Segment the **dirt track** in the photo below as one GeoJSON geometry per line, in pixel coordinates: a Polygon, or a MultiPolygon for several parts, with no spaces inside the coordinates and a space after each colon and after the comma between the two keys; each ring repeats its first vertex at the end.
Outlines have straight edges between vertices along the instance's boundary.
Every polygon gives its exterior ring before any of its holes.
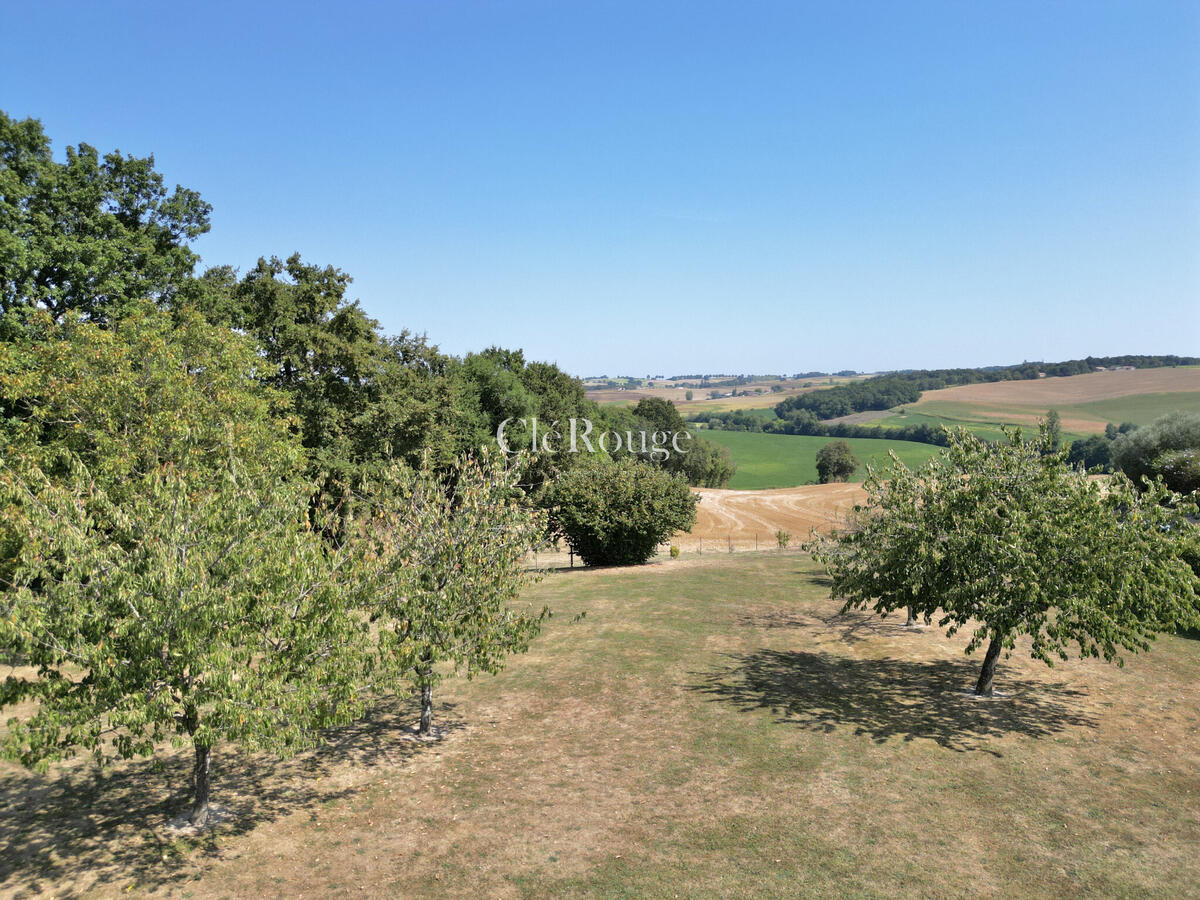
{"type": "Polygon", "coordinates": [[[782,529],[791,532],[794,542],[805,539],[813,528],[824,531],[833,526],[855,503],[864,501],[866,496],[861,484],[826,484],[771,490],[751,490],[699,489],[695,490],[702,498],[697,510],[697,520],[688,538],[741,543],[754,540],[756,533],[763,548],[775,544],[775,531],[782,529]]]}

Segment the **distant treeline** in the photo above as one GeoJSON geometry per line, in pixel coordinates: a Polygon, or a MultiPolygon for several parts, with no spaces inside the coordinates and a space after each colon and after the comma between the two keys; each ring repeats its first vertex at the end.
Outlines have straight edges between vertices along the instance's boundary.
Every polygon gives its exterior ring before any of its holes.
{"type": "Polygon", "coordinates": [[[823,423],[809,410],[798,410],[785,419],[765,420],[743,411],[735,411],[720,413],[698,413],[692,417],[692,421],[707,423],[710,428],[717,430],[757,432],[841,438],[869,438],[910,441],[941,446],[947,446],[947,438],[940,426],[925,424],[898,426],[866,425],[843,423],[823,423]]]}
{"type": "Polygon", "coordinates": [[[966,384],[1057,377],[1090,373],[1100,367],[1111,368],[1118,367],[1151,368],[1185,365],[1200,365],[1199,357],[1125,355],[1113,357],[1093,357],[1056,363],[1029,362],[1005,367],[981,369],[951,369],[898,371],[856,382],[789,398],[778,404],[775,410],[780,419],[789,419],[799,412],[810,412],[818,420],[830,419],[868,410],[882,410],[917,401],[922,392],[966,384]]]}

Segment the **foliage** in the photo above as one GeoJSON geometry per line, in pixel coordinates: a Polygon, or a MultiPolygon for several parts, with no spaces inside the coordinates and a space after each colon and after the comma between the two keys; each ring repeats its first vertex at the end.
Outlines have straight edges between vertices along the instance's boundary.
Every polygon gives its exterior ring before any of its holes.
{"type": "Polygon", "coordinates": [[[691,492],[683,479],[629,457],[613,460],[597,457],[586,459],[547,488],[545,502],[571,547],[587,565],[624,565],[644,563],[653,555],[658,544],[676,532],[689,530],[694,522],[698,497],[691,492]]]}
{"type": "Polygon", "coordinates": [[[707,412],[695,414],[694,419],[706,422],[711,429],[809,436],[905,441],[942,446],[946,444],[945,430],[939,425],[926,423],[905,425],[856,424],[843,422],[823,423],[809,410],[799,410],[788,414],[786,418],[764,418],[749,409],[719,413],[707,412]]]}
{"type": "Polygon", "coordinates": [[[381,335],[378,324],[345,296],[351,279],[337,268],[311,265],[295,253],[285,261],[262,258],[239,282],[228,269],[212,269],[188,288],[185,300],[203,311],[213,322],[246,332],[256,340],[269,367],[263,379],[287,394],[294,405],[304,446],[309,450],[309,475],[323,474],[326,500],[350,513],[348,502],[357,487],[378,468],[397,458],[413,464],[426,452],[440,465],[448,465],[459,450],[461,399],[449,374],[450,362],[422,339],[405,332],[388,340],[381,335]]]}
{"type": "Polygon", "coordinates": [[[1169,488],[1180,493],[1187,494],[1200,490],[1200,448],[1167,451],[1154,459],[1152,465],[1154,471],[1160,475],[1169,488]]]}
{"type": "MultiPolygon", "coordinates": [[[[168,193],[151,157],[138,158],[113,151],[102,157],[92,146],[66,147],[65,162],[55,162],[41,123],[34,119],[15,120],[0,111],[0,312],[22,315],[33,309],[45,309],[58,321],[73,311],[98,319],[108,318],[113,309],[143,297],[169,301],[192,271],[197,257],[186,243],[208,231],[210,207],[196,192],[180,187],[168,193]]],[[[6,321],[11,326],[18,322],[10,316],[6,321]]]]}
{"type": "Polygon", "coordinates": [[[1112,467],[1111,447],[1112,441],[1104,435],[1092,435],[1087,438],[1074,441],[1068,446],[1067,460],[1068,464],[1088,470],[1111,471],[1112,467]]]}
{"type": "Polygon", "coordinates": [[[780,529],[775,532],[775,535],[779,549],[786,549],[790,542],[792,536],[790,532],[785,530],[780,529]]]}
{"type": "Polygon", "coordinates": [[[1177,412],[1162,416],[1148,426],[1130,432],[1117,439],[1112,446],[1113,463],[1136,484],[1142,484],[1144,479],[1162,478],[1169,488],[1178,491],[1194,490],[1194,479],[1188,473],[1192,471],[1187,462],[1187,451],[1200,451],[1200,414],[1177,412]]]}
{"type": "Polygon", "coordinates": [[[1057,410],[1053,409],[1048,410],[1044,419],[1049,445],[1051,450],[1056,451],[1060,448],[1062,437],[1061,417],[1057,410]]]}
{"type": "Polygon", "coordinates": [[[664,444],[669,445],[677,435],[682,452],[676,452],[672,446],[669,456],[659,459],[650,454],[641,455],[646,461],[658,464],[668,472],[682,476],[690,485],[717,488],[726,486],[737,469],[726,449],[699,438],[687,430],[687,426],[671,400],[649,397],[641,399],[633,411],[637,429],[664,436],[664,444]]]}
{"type": "Polygon", "coordinates": [[[372,543],[375,600],[368,609],[379,625],[379,646],[384,669],[410,680],[421,696],[420,734],[428,736],[432,727],[432,692],[442,673],[441,663],[472,675],[499,672],[508,653],[525,652],[547,613],[512,608],[522,586],[529,580],[524,567],[525,554],[536,548],[547,530],[539,512],[526,503],[518,486],[520,457],[507,469],[498,454],[484,451],[478,458],[463,457],[444,479],[426,463],[415,471],[395,465],[377,485],[366,536],[372,543]]]}
{"type": "Polygon", "coordinates": [[[852,474],[858,469],[859,462],[845,441],[839,440],[824,445],[816,454],[816,466],[820,483],[841,482],[847,481],[852,474]]]}
{"type": "Polygon", "coordinates": [[[1105,489],[1065,463],[1065,453],[1051,451],[1047,432],[1028,442],[1015,432],[1006,443],[987,444],[962,429],[953,432],[948,451],[914,472],[896,461],[887,473],[870,472],[866,483],[871,505],[859,511],[855,528],[813,548],[833,578],[833,592],[848,607],[870,607],[882,614],[911,607],[928,622],[935,618],[951,634],[961,629],[974,629],[967,652],[989,645],[976,693],[990,694],[996,660],[1022,633],[1032,637],[1031,655],[1051,665],[1076,645],[1081,655],[1119,661],[1119,652],[1147,649],[1156,632],[1187,626],[1199,618],[1194,576],[1180,555],[1192,528],[1183,515],[1194,507],[1181,506],[1160,486],[1139,494],[1125,478],[1115,478],[1105,489]]]}
{"type": "Polygon", "coordinates": [[[670,557],[673,559],[680,557],[680,547],[673,543],[670,547],[670,557]]]}
{"type": "Polygon", "coordinates": [[[220,739],[283,753],[313,744],[318,728],[351,719],[360,707],[364,677],[361,624],[351,616],[347,593],[357,582],[349,553],[321,541],[310,524],[311,484],[296,476],[302,452],[277,413],[280,397],[253,378],[257,357],[248,342],[191,317],[174,330],[165,314],[143,309],[109,328],[68,320],[18,356],[6,347],[0,385],[7,398],[20,397],[28,410],[0,452],[0,540],[5,550],[0,583],[0,648],[37,668],[36,678],[9,677],[0,693],[0,705],[36,698],[37,713],[11,727],[4,742],[4,754],[32,766],[88,748],[97,756],[152,754],[163,737],[190,741],[196,754],[193,822],[207,819],[210,752],[220,739]]]}

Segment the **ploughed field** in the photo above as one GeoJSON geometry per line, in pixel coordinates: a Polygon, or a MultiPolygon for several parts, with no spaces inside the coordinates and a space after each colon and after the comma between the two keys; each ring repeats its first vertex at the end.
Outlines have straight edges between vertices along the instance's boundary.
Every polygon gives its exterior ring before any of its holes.
{"type": "Polygon", "coordinates": [[[282,763],[220,749],[213,798],[227,816],[210,835],[189,838],[169,831],[165,823],[182,807],[191,755],[182,749],[159,770],[146,761],[119,764],[101,774],[77,761],[39,776],[5,764],[0,769],[0,892],[9,896],[417,896],[476,897],[912,896],[1195,896],[1200,867],[1200,641],[1166,636],[1121,669],[1088,659],[1047,668],[1021,652],[999,665],[996,699],[976,700],[968,694],[980,660],[960,653],[966,639],[860,615],[840,616],[820,570],[802,553],[772,551],[668,560],[635,569],[557,571],[529,591],[556,611],[542,635],[498,677],[447,680],[437,692],[443,739],[427,744],[412,740],[413,709],[402,699],[384,703],[370,722],[335,734],[330,749],[282,763]]]}

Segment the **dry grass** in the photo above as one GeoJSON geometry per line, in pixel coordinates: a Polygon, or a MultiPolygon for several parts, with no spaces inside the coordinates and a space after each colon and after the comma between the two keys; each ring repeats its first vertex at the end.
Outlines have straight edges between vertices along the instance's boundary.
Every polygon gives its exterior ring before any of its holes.
{"type": "Polygon", "coordinates": [[[157,774],[145,763],[126,764],[100,778],[77,766],[43,777],[5,768],[0,891],[10,894],[229,896],[612,896],[1185,896],[1200,884],[1200,643],[1172,637],[1121,669],[1086,660],[1050,670],[1019,656],[1001,664],[996,701],[975,701],[965,693],[979,661],[961,657],[962,640],[860,616],[838,617],[826,584],[802,554],[767,553],[659,564],[635,570],[577,571],[549,576],[535,592],[557,610],[545,634],[500,677],[446,683],[438,710],[450,731],[439,744],[418,744],[405,737],[409,709],[397,704],[361,727],[342,733],[326,752],[280,765],[223,752],[213,799],[236,812],[233,822],[198,840],[167,839],[161,826],[179,805],[184,759],[173,759],[157,774]]]}

